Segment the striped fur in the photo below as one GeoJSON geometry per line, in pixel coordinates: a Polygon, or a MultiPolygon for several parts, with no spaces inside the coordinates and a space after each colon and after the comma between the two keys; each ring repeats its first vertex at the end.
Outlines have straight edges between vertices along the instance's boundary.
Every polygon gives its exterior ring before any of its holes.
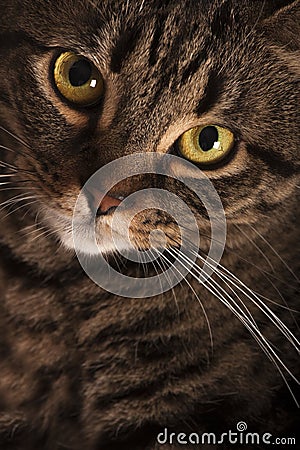
{"type": "MultiPolygon", "coordinates": [[[[228,223],[227,242],[222,264],[254,291],[258,293],[293,333],[297,334],[294,311],[298,301],[299,199],[299,2],[236,0],[187,1],[63,0],[52,2],[41,0],[0,0],[0,181],[12,183],[0,188],[0,448],[4,450],[157,450],[156,436],[164,427],[181,432],[224,432],[241,420],[245,420],[252,431],[294,436],[298,410],[276,367],[268,359],[239,319],[191,275],[172,291],[150,299],[122,299],[98,288],[85,276],[73,252],[62,244],[69,231],[57,213],[70,220],[78,193],[90,175],[113,159],[136,152],[178,153],[176,141],[183,132],[196,125],[215,124],[228,127],[236,134],[236,146],[229,159],[206,171],[222,199],[228,223]],[[74,108],[57,95],[50,72],[58,49],[70,49],[91,59],[103,74],[106,92],[102,103],[88,110],[74,108]],[[199,301],[205,308],[213,335],[213,349],[207,322],[199,301]]],[[[149,178],[124,183],[119,189],[126,195],[142,187],[161,186],[179,194],[195,213],[202,236],[202,252],[206,252],[209,244],[207,219],[199,200],[175,181],[149,178]]],[[[268,318],[244,294],[240,294],[266,338],[275,346],[295,378],[299,367],[297,351],[268,318]]],[[[145,247],[149,232],[157,226],[169,233],[171,243],[178,238],[170,220],[155,210],[132,223],[132,232],[139,246],[145,247]]],[[[142,274],[144,268],[123,262],[126,275],[142,274]]],[[[216,273],[213,279],[230,294],[230,289],[216,273]]],[[[297,383],[289,376],[289,385],[296,396],[297,383]]]]}

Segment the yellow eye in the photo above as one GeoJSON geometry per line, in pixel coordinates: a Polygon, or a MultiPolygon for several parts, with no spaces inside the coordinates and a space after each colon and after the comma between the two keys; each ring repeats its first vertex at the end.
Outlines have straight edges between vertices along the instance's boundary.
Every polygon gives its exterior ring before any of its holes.
{"type": "Polygon", "coordinates": [[[233,147],[234,143],[234,134],[228,129],[213,125],[196,127],[189,130],[182,135],[179,139],[179,150],[182,155],[193,162],[205,165],[213,164],[224,158],[230,151],[233,147]]]}
{"type": "Polygon", "coordinates": [[[54,81],[61,94],[69,101],[79,106],[85,107],[97,103],[103,95],[104,87],[103,79],[100,73],[93,64],[83,57],[70,52],[63,52],[56,60],[54,66],[54,81]]]}

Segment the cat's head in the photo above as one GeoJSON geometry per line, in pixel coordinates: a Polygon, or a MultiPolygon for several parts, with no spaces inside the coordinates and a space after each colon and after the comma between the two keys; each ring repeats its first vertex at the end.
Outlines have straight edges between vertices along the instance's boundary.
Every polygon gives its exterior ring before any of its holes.
{"type": "MultiPolygon", "coordinates": [[[[259,230],[267,229],[270,215],[284,217],[297,183],[299,152],[299,79],[297,52],[300,46],[294,29],[299,23],[299,2],[199,1],[131,1],[89,1],[63,0],[59,2],[1,0],[0,125],[15,136],[2,132],[2,144],[12,150],[1,148],[2,159],[18,169],[5,168],[6,172],[17,170],[15,185],[23,197],[33,198],[32,213],[69,248],[73,246],[72,221],[76,200],[86,181],[99,169],[121,157],[150,152],[175,155],[194,164],[193,178],[202,170],[213,183],[222,201],[229,224],[252,223],[259,230]]],[[[95,185],[82,203],[79,215],[83,221],[75,230],[82,239],[81,251],[91,253],[84,222],[88,223],[96,212],[98,240],[102,251],[115,250],[111,238],[111,224],[114,209],[123,198],[141,188],[163,188],[175,192],[195,213],[201,231],[208,232],[209,226],[203,206],[183,184],[154,174],[133,177],[119,182],[100,202],[95,185]]],[[[150,230],[157,227],[169,232],[170,241],[178,242],[176,226],[166,215],[153,208],[140,213],[131,224],[130,230],[138,247],[147,248],[150,230]]],[[[179,176],[187,176],[187,169],[177,160],[171,170],[179,176]]],[[[123,237],[122,212],[117,212],[119,219],[116,231],[121,241],[123,237]]],[[[100,194],[110,180],[106,179],[99,190],[100,194]]]]}

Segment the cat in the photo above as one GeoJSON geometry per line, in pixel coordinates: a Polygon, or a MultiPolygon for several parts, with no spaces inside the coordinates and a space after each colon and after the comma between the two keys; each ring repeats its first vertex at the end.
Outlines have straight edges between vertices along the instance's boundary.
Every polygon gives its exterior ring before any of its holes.
{"type": "MultiPolygon", "coordinates": [[[[195,443],[195,433],[250,432],[295,439],[298,414],[297,376],[299,371],[297,333],[299,214],[299,44],[300,2],[276,0],[116,1],[80,0],[0,0],[0,154],[1,176],[0,275],[0,448],[4,450],[115,450],[119,449],[142,450],[189,448],[231,448],[229,441],[195,443]],[[179,254],[179,231],[175,221],[158,208],[148,208],[137,215],[129,227],[137,248],[149,250],[149,233],[158,227],[168,239],[156,262],[142,265],[116,254],[111,235],[113,217],[118,215],[123,199],[143,188],[155,188],[173,193],[187,205],[199,227],[201,241],[196,267],[186,254],[179,254]],[[95,172],[123,157],[121,168],[133,170],[132,159],[149,154],[159,155],[186,179],[208,177],[225,208],[227,235],[223,256],[211,277],[201,282],[200,271],[213,239],[204,203],[179,179],[158,174],[136,175],[117,183],[104,197],[90,189],[88,196],[83,187],[95,172]],[[98,222],[97,243],[111,267],[130,277],[155,276],[179,257],[189,273],[173,288],[146,298],[122,295],[98,285],[84,271],[75,253],[93,259],[80,222],[92,212],[98,222]],[[82,190],[86,201],[73,220],[76,201],[82,190]],[[78,229],[77,250],[72,237],[72,222],[78,229]]],[[[232,448],[265,448],[268,442],[255,440],[232,448]]]]}

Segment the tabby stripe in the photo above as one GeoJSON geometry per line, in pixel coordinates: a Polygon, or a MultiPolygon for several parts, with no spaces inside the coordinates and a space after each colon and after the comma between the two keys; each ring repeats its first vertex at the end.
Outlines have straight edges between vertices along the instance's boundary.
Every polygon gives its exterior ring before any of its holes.
{"type": "Polygon", "coordinates": [[[50,317],[45,319],[39,319],[34,321],[32,318],[20,317],[17,315],[11,316],[11,322],[15,324],[19,328],[25,328],[26,332],[34,335],[38,335],[46,333],[51,334],[58,330],[59,324],[56,320],[52,320],[50,317]]]}
{"type": "MultiPolygon", "coordinates": [[[[193,76],[198,70],[202,62],[206,60],[207,58],[207,53],[203,48],[195,57],[194,59],[190,61],[186,68],[185,68],[181,78],[181,83],[180,81],[181,86],[185,84],[187,80],[193,76]]],[[[206,45],[204,45],[205,49],[206,45]]]]}
{"type": "Polygon", "coordinates": [[[199,118],[203,113],[204,113],[211,109],[219,102],[221,94],[222,94],[225,82],[220,77],[215,70],[212,70],[209,75],[208,83],[205,88],[204,94],[200,101],[195,109],[195,112],[199,118]]]}
{"type": "Polygon", "coordinates": [[[150,45],[149,58],[149,64],[151,67],[155,65],[156,64],[158,60],[159,54],[158,50],[160,45],[162,35],[164,31],[166,21],[168,16],[164,15],[165,16],[160,16],[156,23],[156,27],[154,31],[153,37],[150,45]]]}
{"type": "MultiPolygon", "coordinates": [[[[120,383],[112,378],[111,390],[96,397],[94,406],[107,414],[114,407],[116,402],[121,404],[130,398],[130,402],[140,401],[142,397],[145,400],[154,396],[160,397],[166,390],[170,390],[170,395],[172,395],[172,388],[176,393],[176,395],[186,396],[191,384],[200,386],[203,385],[203,375],[207,374],[210,367],[203,364],[203,358],[199,357],[199,359],[193,363],[187,365],[176,370],[172,371],[172,381],[170,384],[170,379],[168,375],[168,371],[159,373],[156,379],[146,384],[144,380],[140,381],[136,386],[124,387],[121,386],[118,392],[115,385],[120,383]]],[[[231,346],[229,350],[233,350],[231,346]]]]}
{"type": "Polygon", "coordinates": [[[0,95],[0,102],[4,103],[10,107],[12,106],[12,104],[10,100],[9,95],[3,92],[1,92],[0,95]]]}
{"type": "Polygon", "coordinates": [[[23,41],[30,43],[33,46],[43,50],[48,50],[54,46],[48,46],[44,44],[42,44],[37,40],[24,31],[7,31],[5,32],[0,34],[0,48],[5,48],[3,49],[8,50],[12,49],[16,47],[23,41]]]}
{"type": "Polygon", "coordinates": [[[290,178],[294,174],[299,173],[299,168],[290,161],[286,160],[283,156],[273,151],[268,151],[260,147],[252,146],[247,147],[248,152],[258,159],[265,163],[271,171],[271,172],[281,176],[284,178],[290,178]]]}
{"type": "Polygon", "coordinates": [[[142,29],[136,25],[132,24],[132,29],[124,32],[120,35],[112,51],[110,66],[112,72],[116,73],[120,73],[120,72],[125,61],[135,49],[137,45],[139,39],[141,35],[142,29]]]}
{"type": "Polygon", "coordinates": [[[149,103],[149,109],[154,109],[156,106],[163,92],[170,83],[170,80],[175,78],[178,74],[178,70],[179,64],[178,56],[173,55],[178,55],[178,51],[181,43],[181,40],[179,34],[174,40],[172,45],[167,55],[162,59],[160,64],[158,68],[157,67],[157,72],[161,74],[159,80],[156,84],[151,101],[149,103]]]}
{"type": "MultiPolygon", "coordinates": [[[[39,283],[40,286],[50,286],[61,291],[62,285],[67,286],[73,284],[79,283],[84,276],[79,264],[76,263],[75,267],[66,267],[64,271],[60,269],[49,274],[48,272],[42,272],[40,268],[34,263],[29,263],[29,262],[18,258],[7,244],[0,242],[0,250],[1,256],[6,268],[12,277],[18,276],[23,278],[24,283],[24,287],[30,286],[35,283],[39,283]]],[[[67,299],[64,303],[68,304],[67,299]]]]}
{"type": "MultiPolygon", "coordinates": [[[[211,180],[216,188],[217,189],[219,188],[226,189],[234,187],[236,188],[240,187],[241,188],[246,186],[250,186],[257,185],[260,179],[261,172],[260,168],[254,168],[252,164],[247,164],[243,167],[240,167],[240,171],[238,173],[230,174],[223,174],[219,177],[212,177],[211,180]],[[250,172],[252,170],[251,182],[247,176],[250,172]]],[[[240,191],[238,195],[241,195],[240,191]]]]}
{"type": "MultiPolygon", "coordinates": [[[[227,35],[226,30],[232,28],[235,24],[235,17],[232,13],[232,5],[228,0],[224,0],[220,6],[216,10],[212,18],[210,27],[212,34],[218,38],[225,40],[227,35]]],[[[237,14],[237,11],[234,12],[237,14]]]]}
{"type": "MultiPolygon", "coordinates": [[[[263,213],[264,215],[273,211],[274,211],[274,203],[269,203],[268,201],[259,198],[259,202],[255,204],[255,206],[256,210],[263,213]]],[[[277,200],[276,205],[286,201],[286,199],[284,198],[282,199],[278,199],[278,202],[277,200]]]]}

